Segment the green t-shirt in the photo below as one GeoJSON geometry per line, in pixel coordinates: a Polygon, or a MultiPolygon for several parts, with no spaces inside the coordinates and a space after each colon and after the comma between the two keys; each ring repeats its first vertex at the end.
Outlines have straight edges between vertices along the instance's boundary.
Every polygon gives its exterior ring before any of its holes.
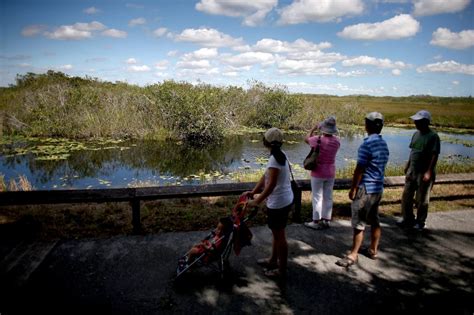
{"type": "Polygon", "coordinates": [[[409,147],[411,148],[410,159],[410,167],[407,173],[416,174],[423,173],[427,171],[429,167],[433,154],[439,155],[440,151],[440,139],[437,133],[430,129],[426,134],[423,134],[419,131],[415,132],[413,136],[409,147]]]}

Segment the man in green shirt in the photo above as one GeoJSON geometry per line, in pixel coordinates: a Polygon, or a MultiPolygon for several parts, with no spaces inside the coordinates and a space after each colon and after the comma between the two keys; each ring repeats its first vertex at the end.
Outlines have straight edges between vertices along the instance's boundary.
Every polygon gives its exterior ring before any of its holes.
{"type": "Polygon", "coordinates": [[[435,171],[436,165],[440,151],[440,139],[436,132],[432,131],[429,126],[431,122],[431,114],[425,110],[421,110],[414,115],[410,117],[414,122],[417,129],[412,138],[410,145],[411,150],[409,159],[405,168],[406,179],[401,204],[403,219],[398,225],[409,228],[414,227],[419,230],[424,230],[427,215],[431,189],[435,180],[435,171]],[[417,210],[416,220],[413,211],[413,200],[414,196],[417,210]]]}

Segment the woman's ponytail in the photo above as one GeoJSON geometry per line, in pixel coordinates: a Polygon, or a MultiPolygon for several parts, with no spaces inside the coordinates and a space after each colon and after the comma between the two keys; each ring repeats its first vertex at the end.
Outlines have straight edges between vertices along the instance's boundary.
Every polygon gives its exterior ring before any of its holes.
{"type": "Polygon", "coordinates": [[[281,143],[275,143],[275,142],[271,144],[271,155],[273,155],[276,160],[280,165],[284,166],[286,162],[286,157],[284,153],[282,152],[281,147],[281,143]]]}

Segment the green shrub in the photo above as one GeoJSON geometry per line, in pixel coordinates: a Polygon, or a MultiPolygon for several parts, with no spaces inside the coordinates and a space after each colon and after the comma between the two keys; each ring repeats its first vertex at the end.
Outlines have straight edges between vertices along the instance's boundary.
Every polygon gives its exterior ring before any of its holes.
{"type": "Polygon", "coordinates": [[[277,86],[269,87],[259,82],[254,82],[252,87],[248,91],[248,103],[242,105],[241,114],[245,115],[243,122],[245,126],[264,128],[274,127],[285,128],[294,127],[290,125],[290,118],[301,110],[302,106],[302,100],[300,96],[290,94],[286,88],[282,86],[277,86]]]}
{"type": "Polygon", "coordinates": [[[223,94],[221,89],[209,85],[201,84],[196,86],[186,83],[180,83],[172,81],[166,81],[166,82],[148,87],[147,90],[153,101],[158,114],[157,121],[161,121],[164,127],[172,132],[177,138],[198,144],[216,141],[222,139],[225,127],[225,116],[222,110],[221,101],[223,94]]]}

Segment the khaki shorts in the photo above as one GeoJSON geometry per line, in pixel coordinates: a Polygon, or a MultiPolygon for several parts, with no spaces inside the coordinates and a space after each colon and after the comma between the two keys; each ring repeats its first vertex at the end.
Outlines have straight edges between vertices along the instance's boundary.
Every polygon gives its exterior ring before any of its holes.
{"type": "Polygon", "coordinates": [[[365,226],[368,224],[372,226],[380,226],[379,216],[378,211],[378,207],[382,196],[382,192],[380,193],[367,194],[366,191],[365,186],[360,186],[356,195],[356,196],[351,205],[352,214],[352,218],[351,223],[353,228],[359,230],[365,230],[365,226]]]}

